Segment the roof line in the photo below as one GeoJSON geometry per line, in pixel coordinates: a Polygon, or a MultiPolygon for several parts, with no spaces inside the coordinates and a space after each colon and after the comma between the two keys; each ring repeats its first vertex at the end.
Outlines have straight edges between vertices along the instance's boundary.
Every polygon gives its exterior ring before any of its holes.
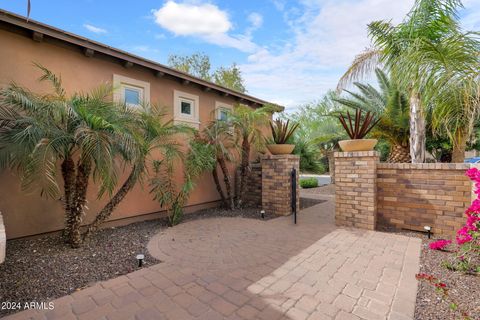
{"type": "Polygon", "coordinates": [[[151,69],[156,71],[156,75],[161,77],[166,74],[181,80],[186,84],[193,83],[203,87],[206,91],[214,90],[218,91],[225,96],[231,96],[235,97],[239,100],[261,105],[271,104],[280,107],[283,111],[284,107],[257,98],[250,95],[233,90],[202,79],[166,66],[157,62],[142,57],[107,45],[63,30],[25,17],[5,10],[0,9],[0,21],[34,32],[33,38],[41,41],[44,35],[81,47],[85,50],[85,55],[92,56],[96,52],[122,60],[126,63],[131,63],[151,69]]]}

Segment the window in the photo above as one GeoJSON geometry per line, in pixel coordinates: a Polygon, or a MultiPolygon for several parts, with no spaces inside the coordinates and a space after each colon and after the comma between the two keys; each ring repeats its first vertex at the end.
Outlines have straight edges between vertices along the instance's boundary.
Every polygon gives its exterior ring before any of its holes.
{"type": "Polygon", "coordinates": [[[176,90],[174,90],[174,123],[182,123],[186,124],[198,129],[200,124],[199,113],[199,96],[176,90]]]}
{"type": "Polygon", "coordinates": [[[126,87],[124,89],[124,102],[127,104],[133,105],[137,105],[141,104],[141,89],[134,89],[126,87]]]}
{"type": "Polygon", "coordinates": [[[215,116],[216,120],[224,121],[228,121],[229,119],[230,113],[233,109],[233,106],[220,102],[216,101],[215,106],[215,116]]]}
{"type": "Polygon", "coordinates": [[[218,116],[218,120],[223,121],[227,121],[229,117],[229,115],[228,110],[224,109],[220,109],[219,112],[218,116]]]}
{"type": "Polygon", "coordinates": [[[192,102],[190,101],[183,101],[185,100],[181,101],[181,112],[182,114],[191,116],[192,114],[192,102]]]}
{"type": "Polygon", "coordinates": [[[150,103],[150,83],[134,79],[119,75],[113,74],[114,94],[114,99],[119,102],[124,103],[130,106],[139,107],[143,103],[150,103]]]}

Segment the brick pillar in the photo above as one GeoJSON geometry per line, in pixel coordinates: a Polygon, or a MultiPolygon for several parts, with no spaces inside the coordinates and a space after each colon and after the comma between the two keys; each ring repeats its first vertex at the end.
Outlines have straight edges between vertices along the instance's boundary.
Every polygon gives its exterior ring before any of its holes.
{"type": "Polygon", "coordinates": [[[273,213],[279,215],[288,215],[292,213],[291,206],[291,172],[294,167],[297,171],[296,182],[297,208],[297,213],[300,207],[300,197],[299,192],[300,188],[299,183],[299,156],[289,154],[291,155],[270,155],[262,157],[261,161],[262,171],[262,208],[267,213],[273,213]]]}
{"type": "Polygon", "coordinates": [[[377,173],[377,164],[379,160],[379,153],[375,151],[366,151],[362,152],[335,152],[335,176],[336,180],[335,187],[335,195],[336,199],[335,210],[335,220],[337,225],[342,226],[355,227],[363,229],[374,230],[376,225],[377,213],[376,185],[377,173]]]}

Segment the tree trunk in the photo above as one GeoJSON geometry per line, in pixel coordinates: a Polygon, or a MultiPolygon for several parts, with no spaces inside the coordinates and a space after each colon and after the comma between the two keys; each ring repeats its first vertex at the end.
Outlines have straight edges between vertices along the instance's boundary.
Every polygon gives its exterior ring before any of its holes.
{"type": "Polygon", "coordinates": [[[218,175],[217,168],[215,165],[215,167],[212,171],[212,175],[218,192],[221,198],[222,206],[227,207],[228,205],[224,193],[220,184],[219,178],[218,175]]]}
{"type": "Polygon", "coordinates": [[[72,219],[70,239],[70,244],[73,248],[77,248],[81,245],[82,239],[80,229],[82,221],[84,214],[88,184],[91,171],[91,165],[90,161],[85,163],[80,159],[77,165],[77,172],[75,188],[76,194],[73,203],[74,205],[72,209],[72,219]]]}
{"type": "Polygon", "coordinates": [[[68,242],[70,238],[71,232],[71,226],[73,222],[72,211],[73,204],[73,200],[75,196],[75,164],[73,160],[69,155],[64,160],[61,165],[62,175],[64,183],[64,199],[65,223],[63,233],[63,237],[66,242],[68,242]]]}
{"type": "Polygon", "coordinates": [[[88,225],[85,233],[83,237],[85,240],[92,233],[96,231],[101,224],[107,219],[109,218],[111,214],[118,205],[133,188],[136,184],[139,174],[142,169],[137,166],[134,166],[130,174],[121,187],[117,192],[103,208],[97,215],[94,221],[88,225]]]}
{"type": "Polygon", "coordinates": [[[410,149],[408,146],[403,146],[398,144],[394,144],[393,146],[392,144],[390,151],[387,161],[389,163],[409,163],[411,162],[410,149]]]}
{"type": "Polygon", "coordinates": [[[234,208],[234,196],[231,182],[228,169],[226,163],[226,162],[224,157],[219,157],[218,162],[224,178],[224,183],[226,188],[227,198],[229,201],[229,209],[233,210],[234,208]]]}
{"type": "Polygon", "coordinates": [[[452,162],[455,163],[463,163],[465,159],[465,153],[466,149],[467,137],[466,129],[460,129],[456,132],[455,139],[457,141],[454,141],[452,155],[452,162]]]}
{"type": "Polygon", "coordinates": [[[248,141],[248,137],[244,137],[242,144],[242,156],[240,170],[240,186],[238,191],[237,200],[237,207],[241,207],[243,202],[243,195],[245,191],[248,172],[249,172],[249,167],[250,161],[249,163],[250,153],[250,142],[248,141]]]}
{"type": "Polygon", "coordinates": [[[415,92],[412,92],[410,96],[410,151],[411,159],[412,163],[422,163],[425,161],[426,147],[426,134],[424,113],[423,112],[419,95],[415,92]]]}

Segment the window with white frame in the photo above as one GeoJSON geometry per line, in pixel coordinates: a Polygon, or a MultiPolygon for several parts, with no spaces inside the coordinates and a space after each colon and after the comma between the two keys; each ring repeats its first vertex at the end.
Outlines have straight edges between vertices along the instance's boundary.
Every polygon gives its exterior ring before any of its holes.
{"type": "Polygon", "coordinates": [[[216,101],[215,106],[215,119],[217,120],[224,121],[228,121],[229,119],[230,114],[233,110],[233,106],[228,104],[223,103],[218,101],[216,101]]]}
{"type": "Polygon", "coordinates": [[[199,111],[199,96],[176,90],[174,90],[174,123],[184,123],[192,126],[198,129],[200,124],[199,111]]]}
{"type": "Polygon", "coordinates": [[[126,104],[130,106],[136,107],[140,107],[143,103],[148,104],[150,101],[150,83],[143,81],[119,75],[114,74],[113,77],[114,93],[114,97],[115,101],[126,104]]]}

